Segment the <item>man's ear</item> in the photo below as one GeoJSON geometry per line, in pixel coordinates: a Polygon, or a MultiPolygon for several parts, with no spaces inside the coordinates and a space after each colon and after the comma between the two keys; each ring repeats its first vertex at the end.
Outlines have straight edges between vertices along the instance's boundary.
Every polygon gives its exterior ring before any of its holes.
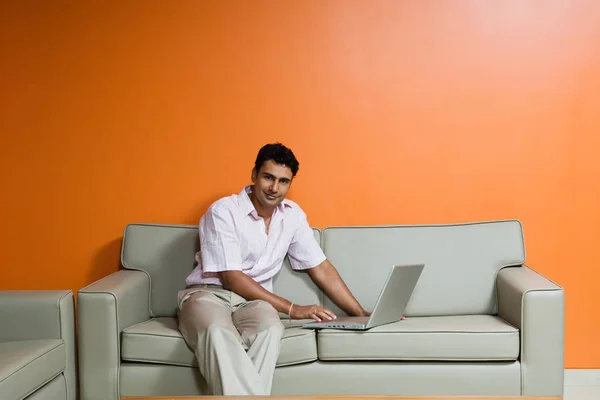
{"type": "Polygon", "coordinates": [[[252,171],[251,176],[252,183],[255,183],[257,176],[257,172],[253,167],[252,171]]]}

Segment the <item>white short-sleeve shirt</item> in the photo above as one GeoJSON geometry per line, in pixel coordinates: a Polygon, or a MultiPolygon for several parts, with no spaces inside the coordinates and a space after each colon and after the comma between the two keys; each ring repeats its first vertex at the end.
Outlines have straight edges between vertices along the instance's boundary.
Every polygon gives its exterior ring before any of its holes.
{"type": "Polygon", "coordinates": [[[247,186],[238,194],[222,198],[211,205],[201,219],[199,226],[200,250],[195,256],[198,264],[186,279],[187,286],[202,284],[211,284],[222,285],[217,272],[232,270],[242,271],[272,293],[272,279],[281,268],[287,254],[291,265],[294,270],[313,268],[323,262],[326,258],[315,237],[307,221],[306,215],[298,205],[290,200],[284,199],[275,210],[271,219],[268,236],[266,232],[264,221],[258,214],[249,197],[253,186],[247,186]]]}

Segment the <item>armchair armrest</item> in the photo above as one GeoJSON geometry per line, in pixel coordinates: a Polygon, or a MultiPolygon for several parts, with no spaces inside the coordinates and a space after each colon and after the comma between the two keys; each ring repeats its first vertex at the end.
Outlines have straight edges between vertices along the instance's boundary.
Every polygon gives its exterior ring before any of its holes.
{"type": "Polygon", "coordinates": [[[72,400],[76,398],[77,379],[76,368],[75,310],[73,292],[69,290],[5,290],[0,292],[0,320],[2,324],[0,331],[0,342],[45,339],[60,339],[64,341],[66,354],[64,377],[66,381],[68,398],[72,400]]]}
{"type": "Polygon", "coordinates": [[[564,290],[553,282],[524,265],[519,267],[508,267],[499,271],[497,278],[498,316],[512,324],[520,330],[521,395],[554,396],[562,396],[564,379],[564,290]]]}
{"type": "Polygon", "coordinates": [[[131,270],[121,270],[95,282],[78,292],[79,371],[80,387],[80,400],[104,399],[120,400],[119,377],[121,357],[120,352],[120,339],[122,330],[133,325],[150,319],[150,283],[149,278],[144,272],[131,270]]]}

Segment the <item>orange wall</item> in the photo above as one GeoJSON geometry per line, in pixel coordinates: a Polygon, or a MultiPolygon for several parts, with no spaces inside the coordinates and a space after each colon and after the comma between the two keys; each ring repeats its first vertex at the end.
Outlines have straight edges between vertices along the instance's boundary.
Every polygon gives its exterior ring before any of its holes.
{"type": "Polygon", "coordinates": [[[600,253],[593,249],[600,237],[600,138],[600,1],[406,1],[212,1],[171,4],[146,2],[52,7],[50,2],[4,2],[0,11],[1,97],[1,240],[0,288],[70,288],[77,289],[117,269],[121,232],[129,222],[196,223],[207,206],[218,197],[239,191],[248,181],[257,149],[266,142],[280,140],[294,149],[302,165],[289,196],[304,207],[312,225],[430,223],[517,218],[524,223],[528,263],[567,289],[566,366],[570,368],[600,368],[599,269],[600,253]]]}

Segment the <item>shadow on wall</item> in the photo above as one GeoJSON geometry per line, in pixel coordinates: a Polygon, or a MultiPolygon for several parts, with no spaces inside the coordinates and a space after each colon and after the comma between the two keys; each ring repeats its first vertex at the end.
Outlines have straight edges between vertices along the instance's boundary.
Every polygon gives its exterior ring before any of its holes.
{"type": "Polygon", "coordinates": [[[184,224],[195,225],[199,224],[200,219],[212,204],[216,201],[224,197],[232,195],[229,193],[221,193],[198,203],[193,207],[189,218],[182,222],[184,224]]]}
{"type": "MultiPolygon", "coordinates": [[[[121,250],[123,237],[121,236],[106,243],[98,250],[93,258],[91,267],[86,278],[88,285],[115,272],[121,268],[121,250]]],[[[231,194],[220,194],[215,196],[211,199],[207,199],[198,203],[193,207],[189,218],[178,222],[173,222],[174,224],[178,223],[188,225],[198,225],[201,217],[207,210],[209,206],[217,200],[231,194]]],[[[160,224],[171,223],[167,221],[130,221],[127,223],[155,223],[160,224]]],[[[126,226],[121,227],[124,230],[126,226]]]]}
{"type": "Polygon", "coordinates": [[[91,283],[108,275],[119,270],[121,266],[120,256],[122,241],[122,236],[112,240],[101,247],[96,253],[93,259],[92,264],[87,277],[87,282],[91,283]]]}

